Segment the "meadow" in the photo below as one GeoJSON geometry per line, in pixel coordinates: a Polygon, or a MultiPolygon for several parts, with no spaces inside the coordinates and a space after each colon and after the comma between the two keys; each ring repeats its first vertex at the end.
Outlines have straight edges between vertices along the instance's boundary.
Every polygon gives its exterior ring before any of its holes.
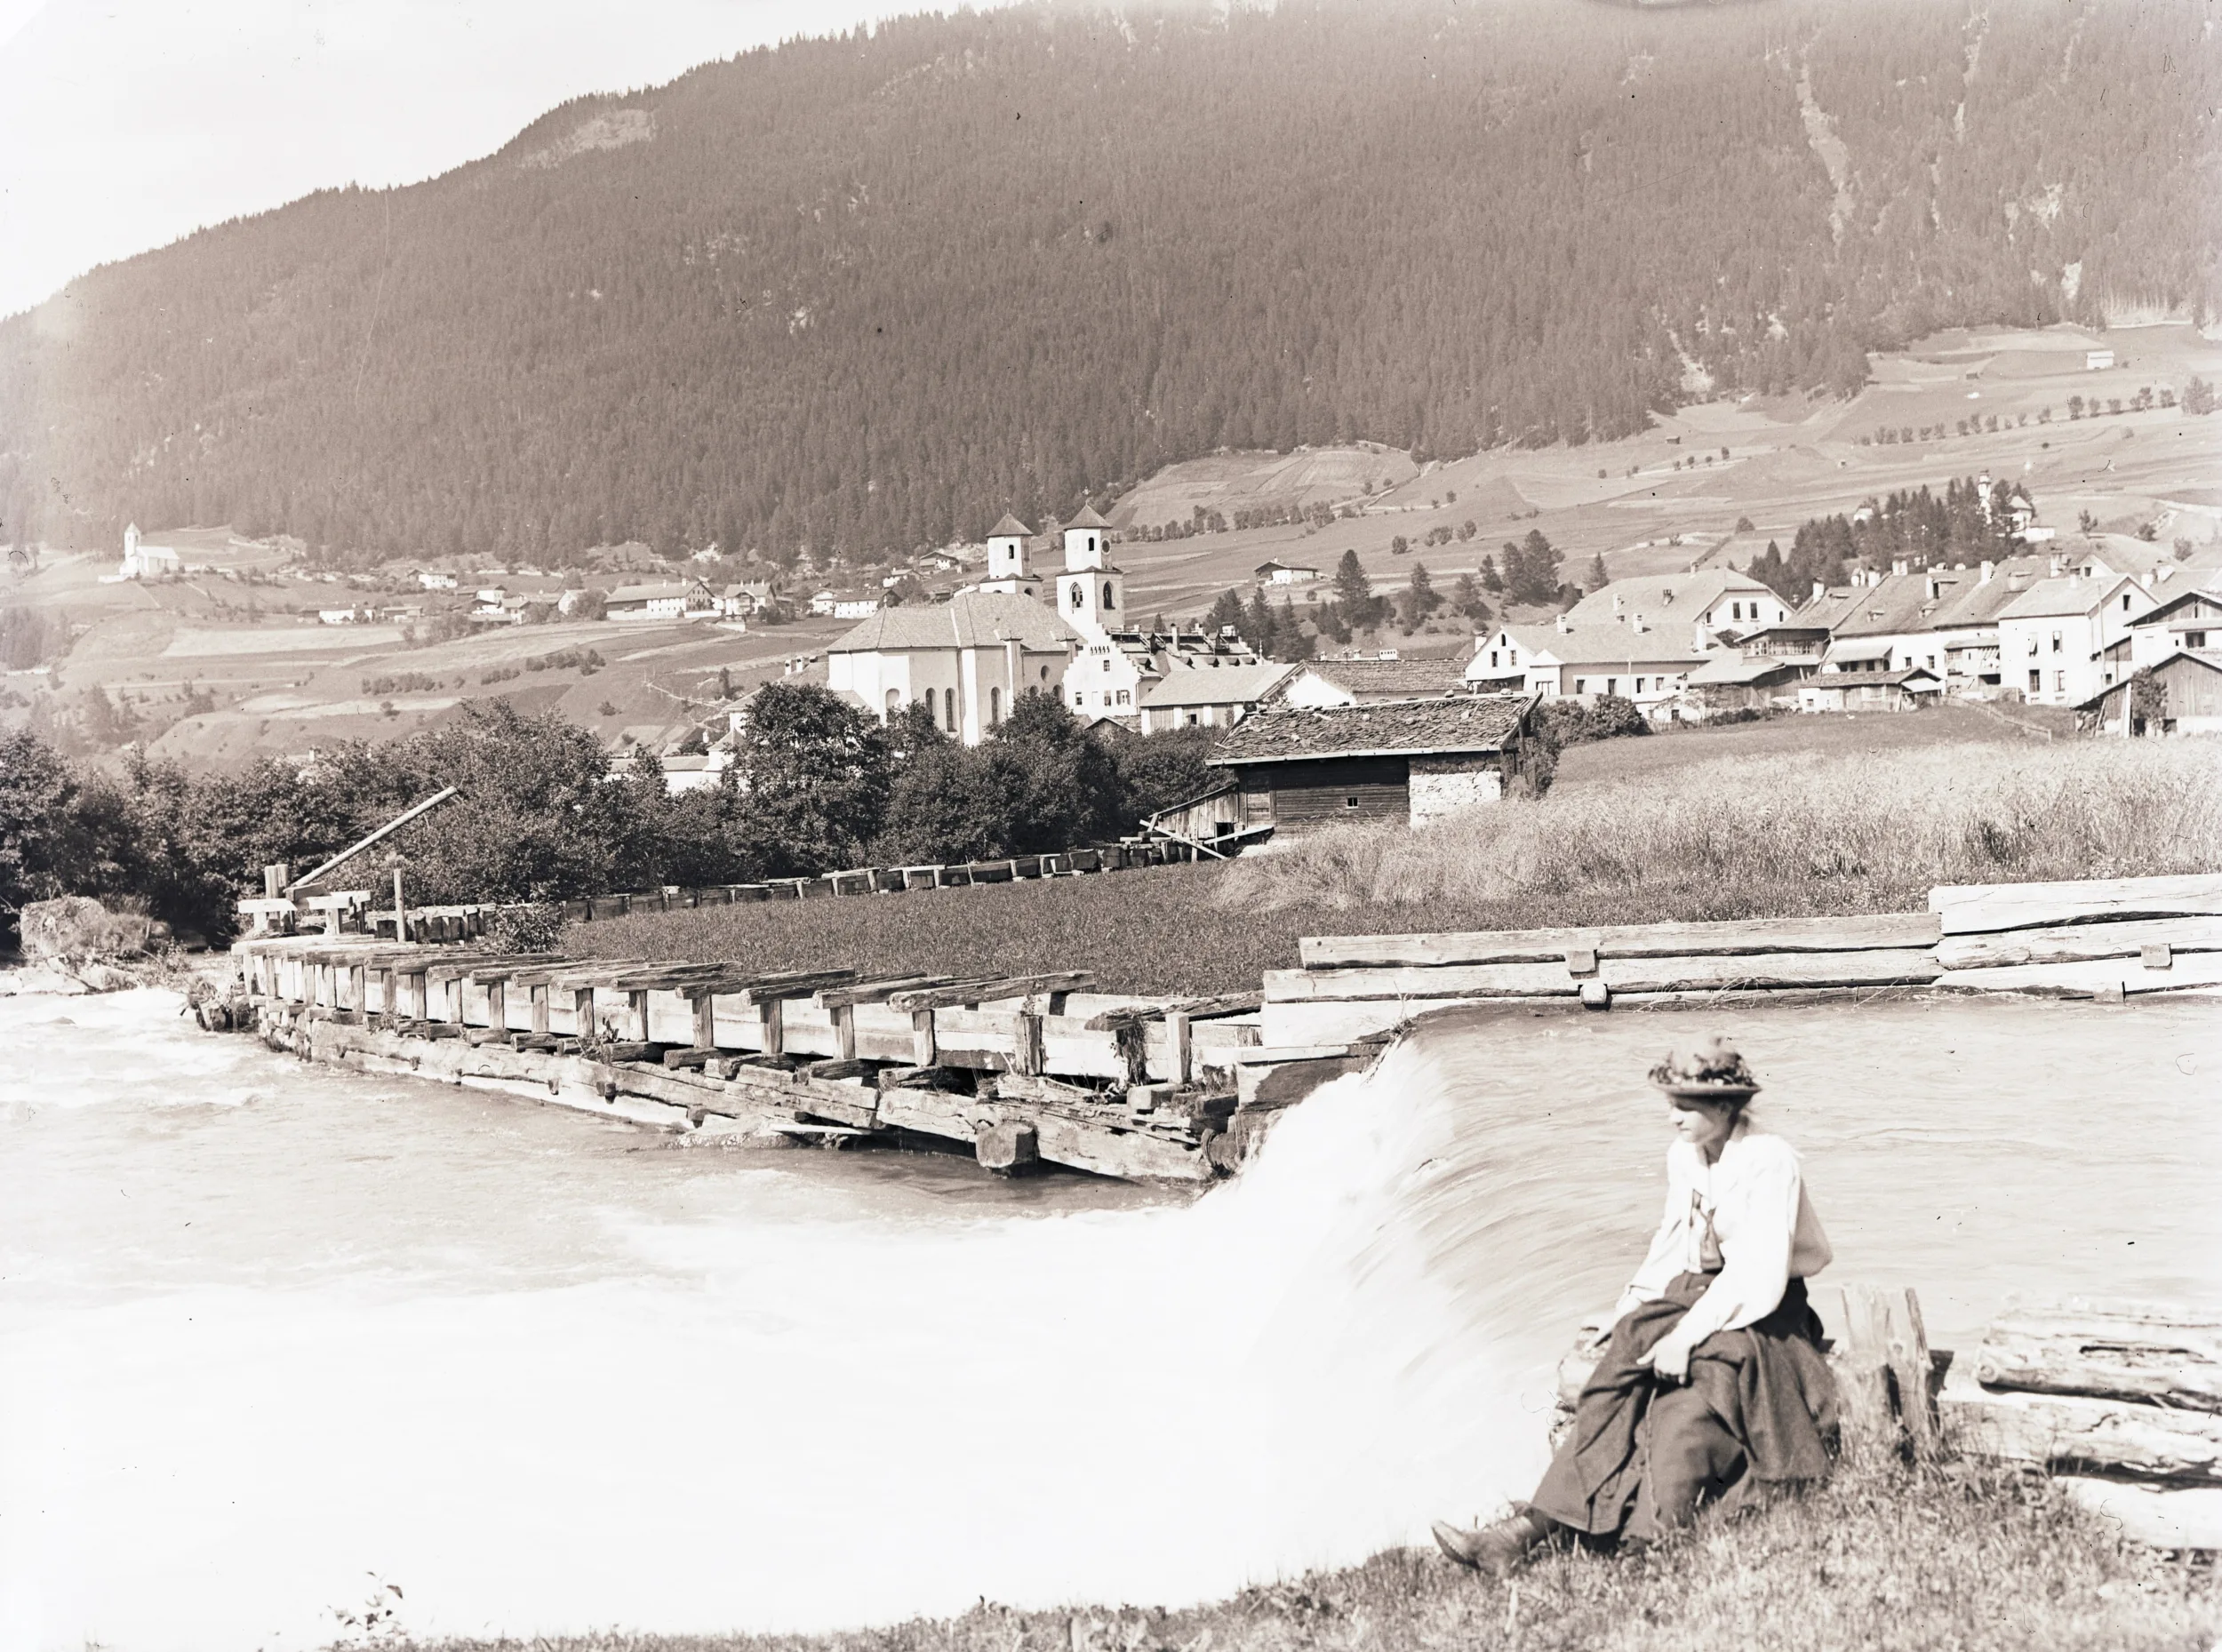
{"type": "Polygon", "coordinates": [[[1255,990],[1264,969],[1296,967],[1302,935],[1532,928],[1921,910],[1934,884],[2204,872],[2222,867],[2222,741],[2043,742],[2020,738],[1898,745],[1937,714],[1858,721],[1797,719],[1788,734],[1826,724],[1828,742],[1802,751],[1778,749],[1775,725],[1603,743],[1570,752],[1569,778],[1543,798],[1468,810],[1419,832],[1383,825],[1328,828],[1238,861],[907,894],[695,909],[569,926],[563,945],[585,954],[718,960],[768,969],[853,966],[877,973],[996,974],[1091,969],[1104,991],[1165,994],[1255,990]],[[1659,755],[1680,750],[1691,760],[1662,764],[1659,755]]]}
{"type": "MultiPolygon", "coordinates": [[[[1712,1652],[1760,1647],[1801,1652],[1865,1652],[1868,1648],[1998,1648],[2002,1652],[2202,1652],[2222,1628],[2222,1600],[2212,1564],[2175,1560],[2120,1543],[2103,1523],[2049,1485],[1954,1460],[1923,1470],[1855,1455],[1822,1488],[1730,1520],[1711,1520],[1645,1554],[1545,1553],[1505,1582],[1484,1582],[1427,1552],[1391,1550],[1354,1568],[1253,1587],[1225,1601],[1175,1611],[1107,1607],[1021,1611],[984,1602],[963,1616],[815,1636],[662,1637],[617,1632],[533,1640],[534,1652],[1283,1652],[1315,1648],[1344,1652],[1712,1652]]],[[[508,1652],[519,1642],[456,1642],[448,1652],[508,1652]]]]}

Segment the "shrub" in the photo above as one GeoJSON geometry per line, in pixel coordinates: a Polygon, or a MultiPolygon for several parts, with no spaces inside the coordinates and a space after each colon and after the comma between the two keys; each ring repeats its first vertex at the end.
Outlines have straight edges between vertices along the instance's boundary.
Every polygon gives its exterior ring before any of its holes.
{"type": "Polygon", "coordinates": [[[489,944],[496,953],[508,954],[548,952],[554,950],[562,934],[563,921],[560,906],[551,903],[524,903],[500,906],[487,919],[486,932],[489,944]]]}

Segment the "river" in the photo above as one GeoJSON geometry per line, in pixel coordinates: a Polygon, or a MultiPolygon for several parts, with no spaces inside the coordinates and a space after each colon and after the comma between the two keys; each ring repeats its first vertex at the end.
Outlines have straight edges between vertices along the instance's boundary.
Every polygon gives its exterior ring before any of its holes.
{"type": "Polygon", "coordinates": [[[402,1623],[419,1634],[812,1628],[963,1609],[976,1600],[1176,1603],[1423,1536],[1428,1518],[1491,1513],[1540,1468],[1553,1365],[1581,1313],[1608,1305],[1641,1251],[1663,1189],[1664,1108],[1640,1076],[1665,1044],[1701,1026],[1735,1034],[1768,1084],[1760,1115],[1796,1144],[1838,1259],[1829,1279],[1916,1285],[1935,1344],[1965,1346],[2010,1292],[2222,1300],[2222,1005],[1937,1002],[1680,1014],[1475,1013],[1450,1018],[1290,1113],[1242,1179],[1194,1201],[1063,1175],[1007,1184],[935,1155],[717,1150],[498,1095],[333,1071],[190,1029],[173,994],[0,1001],[0,1649],[315,1647],[383,1580],[402,1586],[402,1623]]]}

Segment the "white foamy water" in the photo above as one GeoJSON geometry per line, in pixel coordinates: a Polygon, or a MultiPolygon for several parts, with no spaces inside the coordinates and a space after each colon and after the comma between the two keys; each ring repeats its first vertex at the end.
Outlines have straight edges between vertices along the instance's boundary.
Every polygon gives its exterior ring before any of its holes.
{"type": "MultiPolygon", "coordinates": [[[[1294,1110],[1242,1180],[1193,1204],[1071,1177],[1006,1185],[943,1158],[690,1151],[584,1115],[444,1087],[348,1075],[188,1030],[169,994],[0,1005],[0,1648],[314,1646],[381,1576],[406,1590],[402,1620],[420,1634],[813,1627],[961,1609],[976,1600],[1177,1603],[1419,1536],[1433,1515],[1479,1513],[1526,1489],[1541,1464],[1552,1364],[1580,1313],[1610,1303],[1656,1217],[1666,1131],[1640,1074],[1687,1017],[1500,1014],[1448,1024],[1294,1110]]],[[[1917,1284],[1938,1343],[1964,1342],[2009,1290],[2220,1297],[2222,1012],[2211,1004],[2098,1008],[1958,1003],[1750,1012],[1726,1019],[1767,1079],[1770,1121],[1800,1145],[1842,1277],[1917,1284]]]]}

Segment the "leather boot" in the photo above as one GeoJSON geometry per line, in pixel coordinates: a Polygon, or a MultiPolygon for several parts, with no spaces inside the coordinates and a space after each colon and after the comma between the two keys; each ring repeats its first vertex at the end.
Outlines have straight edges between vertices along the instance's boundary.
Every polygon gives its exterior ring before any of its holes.
{"type": "Polygon", "coordinates": [[[1501,1576],[1513,1568],[1549,1531],[1549,1521],[1524,1510],[1478,1530],[1464,1530],[1438,1520],[1431,1528],[1437,1544],[1451,1560],[1491,1576],[1501,1576]]]}

